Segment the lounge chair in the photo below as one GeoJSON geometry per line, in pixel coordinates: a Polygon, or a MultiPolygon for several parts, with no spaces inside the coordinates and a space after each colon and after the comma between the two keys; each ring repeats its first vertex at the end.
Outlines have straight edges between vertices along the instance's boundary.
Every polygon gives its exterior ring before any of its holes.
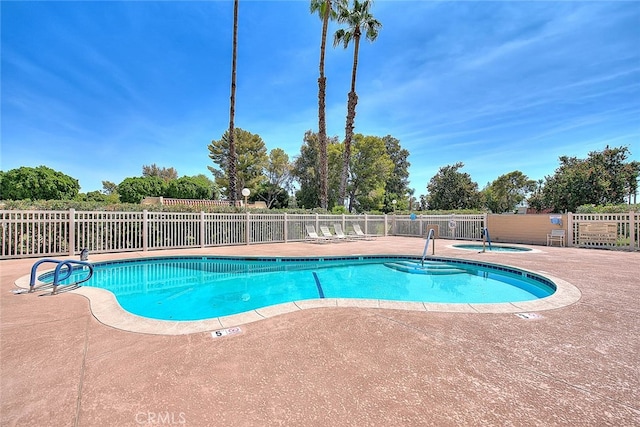
{"type": "Polygon", "coordinates": [[[342,225],[339,223],[335,223],[334,225],[334,229],[336,237],[343,240],[349,240],[353,237],[358,237],[354,235],[352,236],[348,236],[344,233],[342,229],[342,225]]]}
{"type": "Polygon", "coordinates": [[[362,230],[359,224],[354,224],[352,225],[355,236],[365,240],[373,240],[377,237],[375,235],[365,234],[362,230]]]}
{"type": "Polygon", "coordinates": [[[322,236],[331,241],[345,241],[345,239],[338,236],[331,233],[328,227],[329,226],[320,226],[320,231],[322,235],[322,236]]]}
{"type": "Polygon", "coordinates": [[[316,231],[314,226],[310,225],[305,225],[307,236],[304,241],[315,243],[325,243],[330,241],[329,239],[323,236],[319,236],[316,231]]]}

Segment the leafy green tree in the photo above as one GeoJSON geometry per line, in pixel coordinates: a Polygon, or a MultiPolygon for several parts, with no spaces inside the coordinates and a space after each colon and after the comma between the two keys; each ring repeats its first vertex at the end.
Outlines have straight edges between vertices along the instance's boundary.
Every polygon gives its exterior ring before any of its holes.
{"type": "Polygon", "coordinates": [[[370,12],[372,0],[353,0],[353,8],[349,9],[347,0],[338,0],[338,22],[347,25],[346,29],[338,29],[334,36],[334,47],[341,43],[345,49],[349,46],[350,42],[354,41],[354,52],[351,81],[351,87],[348,97],[345,132],[343,166],[341,178],[338,203],[342,205],[345,199],[351,152],[351,148],[358,97],[356,93],[356,78],[358,62],[360,38],[363,31],[367,40],[372,42],[376,40],[378,32],[382,25],[370,12]]]}
{"type": "Polygon", "coordinates": [[[165,194],[165,196],[173,198],[184,199],[211,199],[216,197],[216,192],[215,183],[204,175],[201,174],[196,176],[184,176],[169,182],[165,194]]]}
{"type": "Polygon", "coordinates": [[[255,191],[250,194],[249,201],[251,202],[259,200],[260,201],[264,201],[268,209],[282,209],[290,207],[290,200],[289,193],[283,188],[279,186],[271,184],[270,182],[263,182],[255,191]]]}
{"type": "Polygon", "coordinates": [[[109,195],[113,194],[117,194],[117,184],[114,183],[109,181],[102,181],[103,190],[101,191],[105,194],[109,195]]]}
{"type": "Polygon", "coordinates": [[[327,149],[326,120],[326,78],[324,73],[325,65],[326,40],[327,36],[329,20],[334,19],[337,15],[331,0],[311,0],[310,7],[311,14],[318,13],[323,22],[322,29],[320,53],[319,73],[318,84],[319,88],[318,95],[318,115],[319,127],[318,136],[319,140],[320,174],[320,206],[326,210],[328,206],[328,164],[327,149]]]}
{"type": "Polygon", "coordinates": [[[458,163],[441,167],[436,175],[432,177],[427,187],[428,194],[427,201],[428,209],[433,210],[477,209],[481,207],[481,196],[479,192],[477,183],[472,182],[470,175],[458,171],[465,166],[463,162],[458,163]]]}
{"type": "Polygon", "coordinates": [[[178,174],[177,170],[172,167],[168,168],[162,167],[158,167],[155,163],[151,165],[143,165],[142,170],[142,177],[148,177],[155,176],[160,178],[167,183],[173,180],[178,178],[178,174]]]}
{"type": "Polygon", "coordinates": [[[382,138],[374,136],[364,136],[357,133],[354,137],[353,155],[350,166],[350,180],[348,188],[349,199],[348,212],[357,211],[361,212],[373,210],[380,210],[383,206],[386,183],[391,175],[394,168],[394,164],[386,149],[385,142],[382,138]]]}
{"type": "Polygon", "coordinates": [[[339,142],[338,138],[334,137],[328,145],[328,206],[331,211],[336,211],[337,208],[342,208],[346,212],[345,204],[339,204],[339,191],[341,179],[342,167],[342,161],[344,157],[344,144],[339,142]]]}
{"type": "Polygon", "coordinates": [[[133,203],[137,204],[141,202],[144,197],[155,197],[164,196],[166,191],[166,183],[160,178],[156,176],[150,176],[146,177],[132,177],[124,179],[118,186],[118,193],[120,196],[120,200],[124,203],[133,203]]]}
{"type": "Polygon", "coordinates": [[[71,177],[61,172],[57,171],[45,166],[39,166],[37,167],[22,167],[10,170],[4,173],[0,182],[0,199],[5,200],[73,200],[79,193],[80,186],[78,180],[71,177]]]}
{"type": "Polygon", "coordinates": [[[547,176],[542,190],[542,198],[544,207],[552,209],[557,212],[569,211],[574,212],[578,206],[590,204],[596,205],[619,204],[624,203],[625,198],[629,196],[630,188],[637,187],[637,182],[640,171],[640,162],[626,162],[630,153],[627,147],[608,148],[608,146],[602,151],[594,151],[589,153],[587,159],[579,159],[575,157],[563,156],[559,157],[560,165],[552,176],[547,176]]]}
{"type": "Polygon", "coordinates": [[[281,148],[277,148],[270,151],[269,156],[268,164],[266,168],[266,182],[264,182],[259,191],[259,195],[258,199],[265,201],[268,208],[272,208],[278,202],[279,207],[287,207],[282,205],[288,198],[288,192],[291,188],[292,180],[292,176],[291,171],[292,167],[287,154],[281,148]],[[286,195],[286,197],[281,196],[286,195]]]}
{"type": "Polygon", "coordinates": [[[406,200],[408,203],[408,198],[412,196],[414,190],[409,189],[409,172],[410,162],[408,161],[409,151],[401,147],[399,140],[389,135],[382,138],[386,147],[386,151],[393,163],[394,167],[385,185],[385,201],[383,210],[388,212],[393,209],[391,201],[395,199],[398,205],[396,207],[401,210],[409,207],[404,205],[406,200]]]}
{"type": "Polygon", "coordinates": [[[514,171],[499,177],[487,186],[482,192],[484,196],[485,205],[492,213],[501,213],[513,211],[518,204],[526,199],[527,195],[536,189],[536,182],[530,179],[520,171],[514,171]]]}
{"type": "MultiPolygon", "coordinates": [[[[238,200],[242,197],[241,192],[242,188],[248,188],[253,191],[266,179],[263,172],[268,165],[268,161],[267,150],[264,142],[259,135],[251,133],[240,128],[235,128],[235,142],[237,162],[236,179],[237,184],[235,197],[231,200],[238,200]]],[[[228,173],[227,164],[230,154],[230,142],[229,133],[225,132],[220,140],[212,142],[208,147],[210,153],[209,156],[220,169],[209,166],[209,170],[213,173],[217,187],[226,190],[227,194],[230,188],[230,177],[228,173]]]]}
{"type": "Polygon", "coordinates": [[[540,179],[537,180],[533,189],[527,200],[529,207],[539,212],[543,211],[545,209],[545,205],[543,195],[543,188],[544,180],[540,179]]]}
{"type": "MultiPolygon", "coordinates": [[[[295,200],[297,205],[302,208],[311,209],[320,207],[319,166],[319,146],[318,135],[310,130],[304,133],[303,143],[300,149],[300,154],[293,160],[291,171],[292,177],[299,183],[300,187],[296,194],[295,200]]],[[[334,160],[337,151],[341,153],[337,137],[328,138],[328,163],[329,169],[328,198],[328,208],[330,209],[335,202],[338,187],[333,185],[332,173],[335,169],[334,160]]]]}
{"type": "Polygon", "coordinates": [[[318,135],[310,130],[305,132],[299,155],[294,159],[291,172],[296,181],[300,184],[300,188],[296,193],[296,202],[299,207],[310,209],[315,208],[320,206],[320,188],[318,184],[320,178],[318,173],[319,155],[319,146],[318,135]]]}
{"type": "Polygon", "coordinates": [[[628,204],[637,204],[638,184],[640,173],[640,162],[637,161],[633,161],[624,165],[623,175],[625,178],[626,183],[625,185],[627,197],[628,204]]]}
{"type": "Polygon", "coordinates": [[[106,203],[108,199],[108,196],[96,190],[96,191],[87,192],[83,197],[83,201],[97,202],[106,203]]]}
{"type": "Polygon", "coordinates": [[[419,206],[418,210],[423,211],[429,210],[428,209],[427,195],[421,194],[419,197],[419,206]]]}
{"type": "Polygon", "coordinates": [[[97,190],[85,193],[80,193],[76,196],[74,200],[80,202],[96,202],[103,205],[106,204],[115,204],[119,203],[119,198],[118,194],[110,195],[105,194],[97,190]]]}

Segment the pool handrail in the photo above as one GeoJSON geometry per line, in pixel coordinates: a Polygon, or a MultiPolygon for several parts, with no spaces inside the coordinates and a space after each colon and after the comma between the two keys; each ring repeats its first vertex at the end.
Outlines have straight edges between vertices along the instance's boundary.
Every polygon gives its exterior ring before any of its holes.
{"type": "Polygon", "coordinates": [[[423,267],[424,263],[428,249],[429,243],[432,238],[434,239],[434,245],[435,243],[435,232],[433,228],[431,228],[428,233],[427,236],[425,245],[422,256],[422,260],[421,261],[423,267]]]}
{"type": "Polygon", "coordinates": [[[483,253],[485,250],[484,245],[486,240],[487,243],[488,241],[489,249],[490,250],[492,250],[492,246],[491,239],[489,233],[489,231],[487,227],[484,227],[483,230],[483,253]]]}
{"type": "Polygon", "coordinates": [[[89,269],[89,273],[87,277],[70,285],[76,287],[80,284],[89,280],[92,276],[94,271],[91,263],[85,261],[71,260],[59,260],[48,258],[46,258],[35,262],[31,269],[29,287],[29,293],[35,292],[36,276],[37,269],[41,264],[49,262],[57,264],[54,270],[54,274],[52,294],[54,296],[57,292],[57,288],[62,280],[64,280],[70,277],[73,271],[73,264],[80,265],[89,269]],[[62,278],[60,272],[63,267],[67,267],[66,275],[62,278]]]}

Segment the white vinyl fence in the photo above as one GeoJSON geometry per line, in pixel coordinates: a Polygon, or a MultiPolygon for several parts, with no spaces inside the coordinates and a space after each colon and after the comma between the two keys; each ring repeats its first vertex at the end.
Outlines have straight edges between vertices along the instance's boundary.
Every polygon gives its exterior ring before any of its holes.
{"type": "MultiPolygon", "coordinates": [[[[436,228],[440,238],[467,240],[479,240],[488,220],[486,215],[340,215],[269,213],[207,213],[129,212],[77,211],[71,209],[67,211],[32,211],[0,210],[1,222],[1,248],[0,259],[70,255],[77,255],[85,248],[94,253],[99,253],[206,247],[300,241],[306,238],[305,225],[313,225],[318,231],[321,225],[332,228],[338,222],[346,232],[351,231],[353,224],[358,224],[366,234],[424,237],[430,228],[436,228]]],[[[640,250],[640,214],[635,213],[619,214],[568,214],[567,243],[571,246],[633,250],[640,250]]]]}
{"type": "Polygon", "coordinates": [[[317,229],[325,224],[333,229],[334,224],[340,223],[345,231],[352,229],[352,224],[358,223],[367,234],[387,235],[390,221],[387,215],[321,215],[317,214],[303,215],[297,214],[207,213],[129,212],[79,211],[72,209],[66,211],[27,211],[1,210],[1,248],[0,259],[65,255],[74,256],[85,248],[94,253],[99,253],[188,248],[202,248],[216,246],[301,241],[306,238],[305,225],[314,225],[317,229]]]}
{"type": "Polygon", "coordinates": [[[415,215],[391,216],[391,230],[389,234],[401,236],[418,236],[422,237],[426,236],[428,229],[433,228],[437,230],[437,236],[441,238],[457,240],[476,240],[480,239],[482,230],[486,225],[486,215],[482,214],[450,215],[415,215]]]}
{"type": "Polygon", "coordinates": [[[640,250],[640,213],[628,212],[630,213],[585,214],[570,214],[568,217],[568,244],[572,246],[592,248],[617,249],[622,249],[634,251],[640,250]]]}

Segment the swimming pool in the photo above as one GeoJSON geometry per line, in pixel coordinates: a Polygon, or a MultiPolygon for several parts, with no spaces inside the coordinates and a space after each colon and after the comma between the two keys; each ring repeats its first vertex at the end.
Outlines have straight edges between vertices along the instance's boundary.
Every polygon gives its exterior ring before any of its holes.
{"type": "MultiPolygon", "coordinates": [[[[199,257],[164,257],[94,263],[94,276],[83,285],[111,291],[122,308],[131,313],[151,319],[188,321],[227,316],[276,305],[299,301],[323,299],[352,299],[461,304],[466,303],[487,304],[537,300],[555,293],[556,287],[551,280],[539,275],[514,268],[492,264],[452,259],[429,258],[423,268],[419,258],[404,256],[370,256],[303,258],[287,258],[199,257]]],[[[44,282],[52,280],[52,273],[45,273],[38,278],[44,282]]],[[[82,272],[78,271],[67,280],[72,282],[82,272]]]]}
{"type": "Polygon", "coordinates": [[[494,244],[490,245],[474,244],[456,244],[451,246],[458,249],[481,251],[483,250],[494,252],[529,252],[533,250],[525,247],[498,245],[494,244]]]}

